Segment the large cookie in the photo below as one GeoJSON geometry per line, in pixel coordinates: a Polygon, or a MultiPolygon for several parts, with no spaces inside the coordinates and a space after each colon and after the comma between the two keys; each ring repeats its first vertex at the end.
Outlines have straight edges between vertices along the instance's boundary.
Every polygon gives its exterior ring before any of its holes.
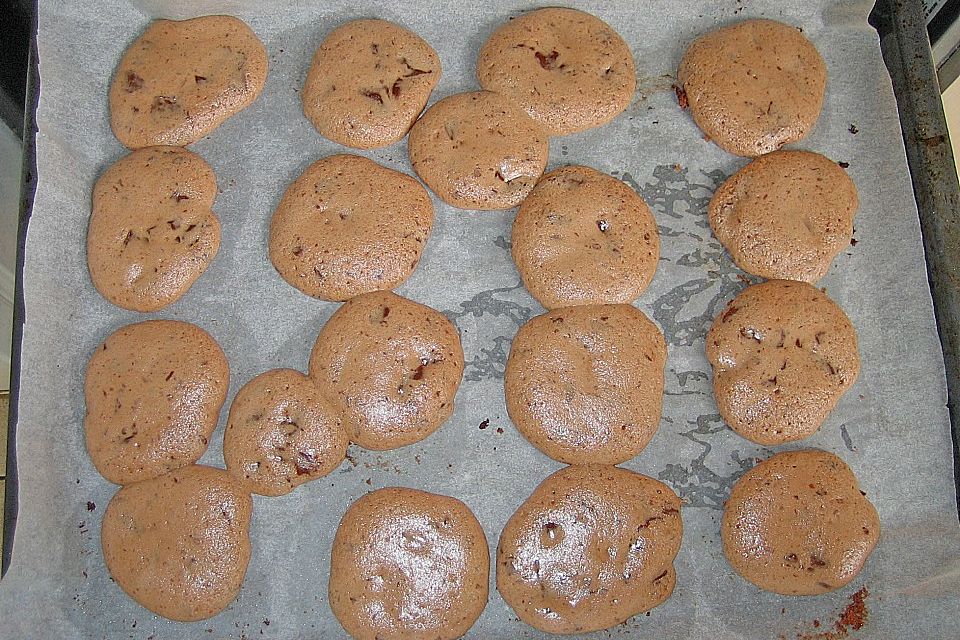
{"type": "Polygon", "coordinates": [[[428,43],[415,34],[393,23],[382,20],[363,19],[349,22],[330,33],[315,53],[302,95],[304,113],[322,135],[336,142],[353,148],[368,149],[388,145],[404,137],[425,106],[441,75],[441,64],[438,56],[428,43]]]}
{"type": "Polygon", "coordinates": [[[625,110],[629,105],[636,87],[636,74],[631,49],[609,25],[589,13],[565,8],[544,8],[526,13],[507,22],[495,31],[481,49],[477,65],[477,76],[484,89],[502,94],[519,105],[552,135],[561,135],[603,125],[625,110]]]}
{"type": "Polygon", "coordinates": [[[250,105],[262,91],[266,79],[268,63],[266,50],[254,32],[242,20],[229,16],[217,15],[200,17],[182,21],[156,20],[128,47],[120,61],[110,87],[109,96],[112,129],[117,138],[127,147],[136,148],[154,145],[187,145],[211,133],[227,119],[250,105]]]}
{"type": "Polygon", "coordinates": [[[94,188],[92,209],[87,238],[87,261],[93,284],[107,300],[126,309],[143,312],[156,311],[174,302],[184,295],[217,254],[220,243],[220,223],[211,208],[217,193],[217,185],[213,169],[199,156],[182,148],[169,146],[138,149],[116,162],[98,180],[94,188]]]}
{"type": "Polygon", "coordinates": [[[433,224],[433,205],[428,193],[414,178],[355,155],[335,155],[317,161],[289,186],[273,216],[270,227],[269,254],[276,269],[288,283],[307,294],[325,300],[342,301],[363,293],[394,288],[407,279],[417,265],[433,224]]]}
{"type": "Polygon", "coordinates": [[[666,346],[662,333],[642,312],[629,305],[592,305],[562,308],[534,318],[521,327],[513,340],[505,372],[505,395],[509,416],[524,436],[545,454],[558,461],[570,464],[598,463],[617,464],[635,456],[646,447],[658,428],[663,398],[666,346]]]}
{"type": "Polygon", "coordinates": [[[557,169],[544,176],[521,205],[512,229],[512,255],[525,285],[531,295],[548,309],[581,304],[629,303],[638,298],[653,278],[659,258],[659,239],[656,221],[642,198],[630,187],[617,179],[587,167],[569,166],[557,169]]]}
{"type": "Polygon", "coordinates": [[[841,397],[857,378],[860,364],[855,331],[843,310],[824,293],[806,282],[774,280],[748,287],[730,302],[713,324],[706,337],[706,355],[713,367],[713,386],[720,414],[733,430],[756,443],[770,445],[803,439],[816,432],[841,397]]]}

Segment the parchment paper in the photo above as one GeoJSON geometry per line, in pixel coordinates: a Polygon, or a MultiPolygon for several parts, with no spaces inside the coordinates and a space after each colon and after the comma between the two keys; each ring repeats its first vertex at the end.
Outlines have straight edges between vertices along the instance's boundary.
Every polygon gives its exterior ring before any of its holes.
{"type": "MultiPolygon", "coordinates": [[[[685,531],[674,596],[650,614],[590,637],[727,638],[791,638],[831,629],[856,591],[866,586],[869,617],[860,638],[956,638],[960,609],[960,532],[956,513],[943,366],[930,300],[918,225],[895,103],[874,30],[867,25],[869,1],[607,2],[575,2],[615,26],[634,50],[639,76],[639,91],[629,111],[604,128],[552,140],[550,166],[581,162],[617,176],[643,194],[660,223],[662,256],[656,278],[637,304],[663,328],[669,344],[663,421],[649,448],[625,466],[668,482],[683,498],[685,531]],[[704,209],[715,186],[745,163],[705,141],[687,113],[678,108],[669,78],[691,38],[718,25],[753,16],[773,17],[802,27],[827,60],[829,79],[824,111],[811,137],[797,145],[848,163],[862,200],[856,220],[856,245],[839,257],[821,284],[847,312],[859,333],[863,372],[819,433],[802,443],[775,450],[815,446],[837,453],[852,467],[882,516],[882,540],[860,577],[840,592],[815,598],[789,598],[759,591],[733,573],[722,556],[718,527],[723,502],[736,478],[774,450],[755,446],[732,433],[718,417],[703,349],[703,334],[722,306],[744,286],[743,278],[708,230],[704,209]]],[[[11,569],[0,585],[0,638],[343,638],[326,602],[328,559],[336,524],[350,502],[374,488],[399,484],[452,495],[468,503],[485,528],[492,552],[506,519],[542,479],[559,467],[523,439],[507,419],[501,386],[505,359],[517,326],[542,310],[521,286],[508,250],[513,212],[456,211],[435,199],[437,221],[418,270],[398,292],[445,312],[461,331],[468,366],[455,413],[439,432],[419,444],[382,454],[351,448],[353,462],[283,498],[256,498],[252,528],[253,554],[243,591],[226,613],[191,626],[158,619],[125,596],[106,574],[99,545],[100,519],[115,488],[96,474],[83,448],[83,375],[90,352],[115,328],[150,316],[195,321],[218,338],[231,364],[231,394],[257,373],[278,366],[305,370],[312,341],[337,305],[310,299],[283,282],[267,260],[266,241],[270,217],[287,185],[316,159],[345,149],[319,137],[302,114],[299,92],[314,49],[332,28],[356,17],[385,17],[415,30],[440,52],[444,74],[432,100],[477,87],[473,72],[478,48],[497,25],[536,2],[346,2],[198,2],[154,2],[42,0],[39,14],[40,96],[37,147],[39,182],[27,243],[24,273],[26,307],[18,432],[20,511],[11,569]],[[214,12],[234,13],[248,22],[267,45],[271,66],[265,91],[253,106],[192,147],[215,168],[221,191],[214,207],[223,226],[222,248],[211,267],[181,301],[157,314],[141,315],[114,308],[95,292],[87,274],[84,245],[92,184],[125,151],[108,129],[107,88],[122,51],[154,16],[185,17],[214,12]]],[[[534,638],[543,635],[519,622],[495,591],[492,572],[490,602],[469,638],[534,638]]],[[[404,142],[362,155],[411,174],[404,142]]],[[[222,465],[220,438],[229,400],[203,463],[222,465]]]]}

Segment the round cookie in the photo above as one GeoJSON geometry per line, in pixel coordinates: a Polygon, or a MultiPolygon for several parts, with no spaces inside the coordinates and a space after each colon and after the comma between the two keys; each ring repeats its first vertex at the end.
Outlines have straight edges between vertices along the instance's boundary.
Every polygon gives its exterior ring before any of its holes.
{"type": "Polygon", "coordinates": [[[312,378],[335,395],[342,407],[346,423],[352,426],[351,441],[367,449],[384,450],[405,446],[424,439],[436,430],[453,412],[455,396],[463,375],[464,357],[457,328],[440,312],[389,292],[375,292],[355,297],[339,308],[320,331],[310,358],[309,371],[312,378]]]}
{"type": "Polygon", "coordinates": [[[505,372],[506,404],[510,418],[528,440],[549,457],[568,464],[602,463],[618,464],[635,456],[646,447],[658,428],[662,407],[666,346],[662,333],[642,312],[629,305],[593,305],[562,308],[534,318],[521,327],[513,340],[505,372]]]}
{"type": "Polygon", "coordinates": [[[226,120],[254,102],[265,85],[268,65],[266,49],[253,31],[242,21],[231,16],[215,15],[180,21],[156,20],[128,47],[120,61],[109,89],[109,101],[112,129],[119,141],[130,148],[158,145],[185,145],[196,141],[212,132],[226,120]]]}
{"type": "Polygon", "coordinates": [[[411,177],[355,155],[335,155],[316,161],[288,188],[274,214],[270,226],[269,251],[271,261],[284,280],[304,293],[323,300],[342,301],[363,293],[394,288],[406,280],[416,268],[433,224],[433,205],[428,193],[418,181],[411,177]]]}
{"type": "Polygon", "coordinates": [[[697,38],[685,52],[678,70],[678,80],[685,92],[691,115],[702,131],[721,148],[735,155],[753,157],[777,150],[783,145],[805,138],[818,120],[823,100],[827,74],[825,63],[813,45],[797,28],[773,20],[753,19],[723,27],[697,38]]]}
{"type": "Polygon", "coordinates": [[[713,367],[713,387],[720,414],[730,427],[740,435],[758,444],[773,445],[803,439],[816,432],[841,397],[857,378],[860,364],[855,330],[842,309],[820,290],[804,282],[773,280],[745,288],[714,322],[706,337],[706,355],[713,367]]]}
{"type": "Polygon", "coordinates": [[[849,246],[853,231],[853,218],[858,206],[857,188],[842,167],[822,155],[805,151],[778,151],[757,158],[728,179],[717,189],[709,205],[709,222],[714,233],[741,269],[764,278],[798,280],[814,283],[826,274],[834,257],[849,246]]]}
{"type": "Polygon", "coordinates": [[[92,209],[87,238],[88,268],[94,285],[105,298],[117,306],[134,311],[147,312],[159,310],[182,297],[216,256],[220,245],[220,222],[211,209],[217,193],[217,184],[213,170],[200,156],[179,147],[148,147],[136,150],[113,164],[98,180],[94,188],[92,209]]]}
{"type": "Polygon", "coordinates": [[[851,469],[838,456],[819,450],[801,450],[778,454],[760,463],[739,479],[725,505],[721,527],[724,554],[736,572],[748,581],[764,590],[786,595],[816,595],[836,590],[851,582],[858,574],[877,543],[880,533],[879,516],[861,489],[851,469]]]}
{"type": "Polygon", "coordinates": [[[313,381],[299,372],[288,369],[276,369],[262,373],[243,386],[233,400],[224,436],[223,453],[227,469],[237,477],[248,491],[262,495],[277,496],[286,494],[302,484],[329,474],[343,462],[349,441],[340,410],[327,400],[313,381]]]}
{"type": "Polygon", "coordinates": [[[488,598],[489,556],[486,538],[480,525],[468,507],[454,498],[406,488],[385,488],[366,494],[351,505],[340,522],[333,544],[329,583],[330,606],[339,622],[352,637],[358,640],[452,640],[466,633],[483,611],[488,598]]]}
{"type": "Polygon", "coordinates": [[[441,75],[440,58],[427,42],[415,34],[393,23],[383,20],[363,19],[349,22],[330,33],[315,53],[302,94],[304,114],[324,137],[349,147],[367,149],[385,146],[402,139],[407,133],[425,106],[441,75]]]}
{"type": "Polygon", "coordinates": [[[497,29],[481,48],[477,65],[477,76],[483,89],[500,93],[519,105],[552,135],[563,135],[606,124],[630,105],[636,86],[636,75],[633,57],[628,45],[609,25],[592,15],[578,10],[563,8],[546,8],[529,12],[512,19],[497,29]]]}
{"type": "Polygon", "coordinates": [[[512,228],[512,254],[524,284],[533,297],[548,309],[586,304],[629,303],[639,297],[653,278],[659,258],[659,239],[656,221],[642,198],[626,184],[610,176],[586,167],[569,166],[557,169],[545,175],[521,205],[512,228]]]}
{"type": "Polygon", "coordinates": [[[485,91],[451,95],[431,106],[410,131],[408,146],[410,160],[419,177],[446,203],[462,209],[496,210],[514,208],[529,194],[546,167],[549,149],[547,134],[518,107],[501,95],[485,91]]]}
{"type": "Polygon", "coordinates": [[[548,633],[563,634],[583,633],[610,628],[663,603],[672,594],[677,577],[672,563],[680,548],[683,527],[680,515],[680,500],[669,487],[654,479],[621,468],[604,465],[584,465],[563,468],[545,479],[511,517],[501,533],[497,554],[497,589],[523,622],[548,633]]]}
{"type": "Polygon", "coordinates": [[[124,326],[114,332],[94,352],[87,367],[85,383],[86,416],[84,422],[86,446],[95,467],[108,480],[117,484],[126,484],[155,477],[197,461],[206,450],[226,397],[229,381],[228,364],[222,349],[210,335],[195,325],[180,321],[154,320],[124,326]]]}

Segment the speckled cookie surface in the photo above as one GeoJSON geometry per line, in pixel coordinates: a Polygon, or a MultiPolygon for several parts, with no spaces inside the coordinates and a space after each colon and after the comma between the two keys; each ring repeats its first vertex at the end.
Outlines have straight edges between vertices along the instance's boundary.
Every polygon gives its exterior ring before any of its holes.
{"type": "Polygon", "coordinates": [[[322,135],[331,140],[353,148],[368,149],[388,145],[403,138],[425,106],[441,75],[440,58],[429,44],[417,35],[393,23],[382,20],[363,19],[349,22],[330,33],[316,51],[302,94],[304,113],[322,135]]]}
{"type": "Polygon", "coordinates": [[[334,393],[342,405],[346,422],[352,426],[351,441],[367,449],[384,450],[409,445],[430,435],[452,414],[455,396],[463,375],[464,357],[457,328],[440,312],[390,292],[375,292],[353,298],[338,309],[321,330],[310,357],[309,375],[334,393]]]}
{"type": "Polygon", "coordinates": [[[271,496],[284,495],[302,484],[329,474],[344,460],[348,442],[347,430],[340,409],[326,399],[313,381],[299,372],[288,369],[275,369],[260,374],[243,386],[233,400],[224,437],[223,453],[227,469],[238,478],[247,490],[258,494],[271,496]]]}
{"type": "Polygon", "coordinates": [[[725,506],[721,528],[724,553],[733,568],[745,579],[764,590],[787,595],[816,595],[836,590],[849,583],[858,575],[877,543],[880,533],[880,524],[877,512],[860,488],[857,480],[850,468],[836,455],[818,450],[802,450],[778,454],[760,463],[738,480],[725,506]]]}
{"type": "Polygon", "coordinates": [[[700,36],[688,48],[680,64],[677,77],[685,92],[692,117],[703,132],[720,147],[735,155],[754,157],[777,150],[783,145],[804,138],[814,127],[821,111],[827,75],[825,63],[812,43],[795,27],[771,20],[757,19],[735,23],[700,36]]]}
{"type": "Polygon", "coordinates": [[[629,303],[636,299],[648,286],[656,271],[660,251],[657,224],[646,203],[632,188],[617,179],[587,167],[569,166],[557,169],[544,176],[521,205],[512,229],[512,254],[524,284],[533,297],[548,309],[583,304],[629,303]]]}
{"type": "Polygon", "coordinates": [[[840,398],[855,381],[859,373],[860,362],[855,331],[844,311],[823,292],[808,283],[774,280],[748,287],[732,300],[714,322],[706,337],[706,355],[713,367],[713,386],[720,414],[730,427],[740,435],[759,444],[772,445],[806,438],[818,430],[840,398]]]}
{"type": "Polygon", "coordinates": [[[625,110],[629,105],[636,87],[636,72],[630,48],[612,28],[597,17],[581,11],[564,8],[544,8],[526,13],[507,22],[495,31],[481,49],[477,65],[477,76],[483,89],[500,93],[516,103],[553,135],[561,135],[603,125],[625,110]]]}
{"type": "Polygon", "coordinates": [[[340,623],[352,637],[358,640],[450,640],[460,637],[470,629],[487,604],[489,573],[489,552],[482,528],[468,507],[454,498],[406,488],[386,488],[367,494],[350,506],[340,523],[333,544],[329,584],[330,606],[340,623]]]}
{"type": "Polygon", "coordinates": [[[217,193],[217,184],[213,169],[199,156],[182,148],[166,146],[138,149],[115,163],[99,178],[94,188],[92,209],[87,238],[88,267],[94,286],[107,300],[125,309],[144,312],[156,311],[178,300],[202,274],[216,255],[220,245],[220,223],[211,208],[217,193]]]}
{"type": "Polygon", "coordinates": [[[545,169],[548,158],[548,139],[546,133],[517,106],[500,95],[486,91],[456,94],[443,99],[430,107],[411,129],[408,141],[409,158],[417,174],[440,198],[452,206],[464,209],[507,209],[518,205],[530,192],[545,169]]]}
{"type": "Polygon", "coordinates": [[[642,312],[629,305],[591,305],[558,309],[532,319],[520,328],[512,343],[504,380],[507,410],[511,419],[524,436],[545,454],[558,461],[570,464],[598,463],[617,464],[635,456],[645,448],[658,428],[662,408],[666,346],[662,333],[642,312]]]}
{"type": "Polygon", "coordinates": [[[434,214],[431,199],[419,182],[411,177],[356,155],[336,155],[314,162],[287,190],[271,220],[269,246],[270,258],[278,272],[288,283],[307,294],[325,300],[342,301],[363,293],[394,288],[407,279],[417,266],[432,227],[434,214]]]}
{"type": "Polygon", "coordinates": [[[568,466],[545,479],[509,519],[500,537],[497,554],[497,589],[523,622],[546,632],[563,634],[582,633],[613,627],[664,602],[672,594],[676,579],[673,562],[680,548],[683,527],[680,515],[680,500],[669,487],[654,479],[617,467],[602,465],[568,466]]]}
{"type": "Polygon", "coordinates": [[[741,269],[764,278],[799,280],[814,283],[826,274],[834,257],[849,246],[853,231],[853,218],[858,206],[857,190],[852,180],[838,164],[819,154],[803,151],[777,151],[756,159],[732,176],[718,188],[708,207],[711,229],[741,269]]]}
{"type": "Polygon", "coordinates": [[[197,461],[206,450],[226,397],[229,381],[227,360],[221,348],[209,334],[193,324],[168,320],[154,320],[124,326],[114,332],[94,352],[88,364],[85,382],[86,414],[84,424],[87,449],[96,468],[108,480],[120,485],[151,478],[197,461]]]}
{"type": "Polygon", "coordinates": [[[239,593],[251,554],[249,527],[252,505],[251,498],[234,477],[222,470],[204,466],[191,465],[162,476],[123,487],[112,498],[105,513],[101,530],[101,541],[105,563],[113,579],[130,597],[153,613],[178,621],[194,621],[209,618],[226,608],[239,593]]]}

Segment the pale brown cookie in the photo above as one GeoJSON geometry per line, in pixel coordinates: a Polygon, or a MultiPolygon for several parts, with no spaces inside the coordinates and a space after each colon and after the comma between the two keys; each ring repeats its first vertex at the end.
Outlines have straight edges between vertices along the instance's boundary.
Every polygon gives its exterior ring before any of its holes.
{"type": "Polygon", "coordinates": [[[453,412],[455,395],[463,375],[464,357],[457,329],[444,315],[435,310],[389,292],[376,292],[355,297],[341,306],[320,331],[310,358],[309,371],[312,378],[332,391],[341,403],[346,421],[353,429],[350,440],[367,449],[384,450],[405,446],[423,439],[435,431],[453,412]]]}
{"type": "Polygon", "coordinates": [[[367,149],[388,145],[403,138],[425,106],[441,75],[440,58],[428,43],[412,32],[385,20],[362,19],[349,22],[332,31],[316,50],[302,94],[304,113],[322,136],[352,148],[367,149]]]}
{"type": "Polygon", "coordinates": [[[544,176],[521,205],[512,228],[512,254],[524,284],[532,296],[548,309],[583,304],[629,303],[639,297],[653,278],[659,258],[659,236],[656,222],[645,202],[632,188],[615,178],[587,167],[569,166],[557,169],[544,176]]]}
{"type": "Polygon", "coordinates": [[[84,424],[87,449],[96,469],[108,480],[117,484],[126,484],[155,477],[197,461],[206,450],[226,397],[229,381],[227,359],[217,342],[201,328],[185,322],[166,320],[154,320],[128,325],[116,330],[96,349],[88,364],[85,383],[86,414],[84,424]]]}
{"type": "Polygon", "coordinates": [[[304,293],[325,300],[342,301],[363,293],[394,288],[407,279],[416,268],[432,227],[434,213],[431,199],[419,182],[411,177],[355,155],[335,155],[317,161],[289,186],[273,216],[270,227],[269,249],[270,259],[284,280],[304,293]]]}
{"type": "Polygon", "coordinates": [[[633,57],[628,45],[608,24],[590,14],[568,8],[546,8],[528,12],[510,20],[497,29],[481,48],[477,65],[477,76],[484,89],[502,94],[519,105],[552,135],[563,135],[606,124],[630,105],[636,86],[636,75],[633,57]]]}
{"type": "Polygon", "coordinates": [[[117,68],[110,87],[109,98],[112,130],[121,143],[130,148],[158,145],[186,145],[208,135],[230,117],[250,105],[262,91],[266,79],[268,63],[265,47],[248,25],[232,16],[214,15],[180,21],[156,20],[127,48],[117,68]]]}
{"type": "Polygon", "coordinates": [[[734,155],[754,157],[779,149],[782,145],[802,139],[812,130],[819,116],[823,100],[827,74],[825,63],[812,43],[804,37],[798,28],[768,19],[753,19],[733,24],[702,35],[689,46],[680,64],[677,78],[685,93],[692,117],[703,132],[720,147],[734,155]]]}
{"type": "Polygon", "coordinates": [[[517,106],[499,94],[481,91],[449,96],[430,107],[411,129],[408,144],[410,161],[420,178],[443,200],[454,207],[481,210],[508,209],[517,205],[528,195],[546,167],[549,148],[547,134],[517,106]]]}
{"type": "Polygon", "coordinates": [[[87,238],[88,267],[94,286],[107,300],[125,309],[143,312],[156,311],[176,301],[183,296],[216,256],[220,245],[220,222],[211,209],[217,193],[217,185],[213,169],[199,156],[182,148],[166,146],[138,149],[115,163],[99,178],[94,188],[92,209],[87,238]]]}
{"type": "Polygon", "coordinates": [[[497,589],[522,621],[545,632],[561,634],[583,633],[610,628],[663,603],[672,593],[676,580],[673,562],[680,548],[683,527],[680,515],[680,500],[669,487],[654,479],[617,467],[602,465],[567,466],[544,480],[510,518],[500,537],[497,554],[497,589]]]}
{"type": "Polygon", "coordinates": [[[340,409],[330,402],[312,380],[299,372],[288,369],[276,369],[262,373],[243,386],[233,400],[224,436],[223,453],[227,469],[236,476],[247,490],[261,495],[276,496],[287,494],[300,485],[328,474],[340,465],[344,459],[349,441],[340,409]]]}
{"type": "Polygon", "coordinates": [[[824,293],[807,283],[793,281],[773,280],[748,287],[730,302],[714,323],[706,336],[706,355],[713,367],[713,386],[720,414],[730,427],[740,435],[758,444],[771,445],[807,438],[818,430],[839,399],[855,381],[859,373],[860,362],[855,331],[844,311],[824,293]]]}
{"type": "Polygon", "coordinates": [[[629,305],[591,305],[558,309],[532,319],[520,328],[512,343],[504,379],[506,404],[510,418],[525,437],[545,454],[558,461],[570,464],[596,463],[617,464],[635,456],[646,447],[658,428],[662,408],[666,346],[662,332],[642,312],[629,305]]]}
{"type": "Polygon", "coordinates": [[[725,506],[721,527],[724,552],[733,569],[745,579],[764,590],[786,595],[816,595],[836,590],[851,582],[858,574],[877,543],[880,533],[879,517],[874,507],[860,490],[858,482],[850,468],[838,456],[819,450],[802,450],[778,454],[760,463],[737,481],[725,506]]]}
{"type": "Polygon", "coordinates": [[[252,499],[233,476],[220,469],[205,466],[191,465],[161,476],[123,487],[112,498],[105,512],[101,530],[101,541],[105,563],[113,579],[134,600],[155,614],[177,621],[197,621],[213,616],[225,609],[239,593],[251,554],[249,535],[252,499]]]}
{"type": "Polygon", "coordinates": [[[483,611],[488,598],[489,556],[486,538],[480,525],[468,507],[454,498],[406,488],[384,488],[365,495],[350,506],[337,529],[332,549],[329,584],[330,606],[339,622],[352,637],[358,640],[451,640],[466,633],[483,611]]]}

